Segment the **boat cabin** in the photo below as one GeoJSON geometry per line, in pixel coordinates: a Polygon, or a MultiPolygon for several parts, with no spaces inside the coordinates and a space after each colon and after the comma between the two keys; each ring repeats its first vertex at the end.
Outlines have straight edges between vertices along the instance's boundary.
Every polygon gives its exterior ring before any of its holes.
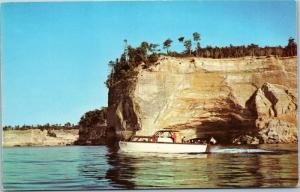
{"type": "Polygon", "coordinates": [[[185,140],[185,137],[181,138],[181,142],[177,142],[179,141],[176,139],[177,134],[175,134],[179,131],[169,130],[159,130],[152,136],[132,136],[130,140],[130,141],[135,142],[141,142],[160,143],[177,143],[196,144],[205,144],[209,143],[212,144],[216,144],[216,140],[212,137],[208,142],[205,138],[195,138],[187,140],[185,140]]]}
{"type": "Polygon", "coordinates": [[[162,130],[155,132],[156,133],[152,136],[133,136],[130,140],[130,141],[139,142],[145,142],[162,143],[176,143],[176,132],[178,132],[179,131],[169,130],[162,130]]]}

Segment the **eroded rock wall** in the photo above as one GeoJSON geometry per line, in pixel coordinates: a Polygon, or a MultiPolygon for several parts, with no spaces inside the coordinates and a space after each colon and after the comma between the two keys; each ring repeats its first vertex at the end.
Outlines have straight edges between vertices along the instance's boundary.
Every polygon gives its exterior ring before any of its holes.
{"type": "Polygon", "coordinates": [[[286,86],[267,83],[265,83],[262,87],[258,89],[248,101],[247,104],[248,109],[256,116],[255,125],[256,129],[247,134],[242,135],[233,141],[235,143],[245,143],[249,144],[253,143],[295,143],[298,141],[297,132],[297,101],[295,93],[291,92],[286,86]]]}
{"type": "Polygon", "coordinates": [[[221,59],[199,58],[192,57],[188,58],[161,57],[156,64],[147,69],[138,68],[136,76],[130,80],[121,81],[109,89],[109,99],[108,128],[116,133],[121,138],[127,139],[132,135],[152,135],[155,131],[166,128],[170,128],[180,130],[178,138],[184,135],[187,139],[198,137],[214,137],[221,143],[233,142],[233,139],[239,137],[242,133],[255,132],[262,129],[258,129],[258,120],[262,114],[268,114],[270,119],[279,115],[285,115],[291,113],[297,113],[297,63],[296,58],[279,58],[273,57],[265,58],[256,58],[248,57],[233,59],[221,59]],[[286,105],[287,96],[275,91],[280,95],[272,95],[272,91],[270,86],[261,87],[266,83],[277,85],[283,85],[293,101],[291,105],[286,105]],[[254,106],[249,104],[252,98],[261,100],[263,104],[254,106]]]}

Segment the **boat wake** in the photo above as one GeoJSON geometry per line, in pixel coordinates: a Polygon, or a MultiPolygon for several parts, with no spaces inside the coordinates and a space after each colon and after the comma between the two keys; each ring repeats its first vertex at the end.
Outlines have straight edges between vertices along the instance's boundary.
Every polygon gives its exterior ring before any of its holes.
{"type": "Polygon", "coordinates": [[[186,159],[195,158],[207,158],[207,154],[205,153],[153,153],[135,152],[125,152],[119,151],[119,155],[120,154],[133,157],[137,157],[137,158],[141,156],[146,157],[153,157],[170,158],[186,159]]]}
{"type": "Polygon", "coordinates": [[[228,153],[226,154],[231,153],[229,154],[236,153],[274,153],[275,151],[266,150],[262,149],[257,149],[241,148],[222,148],[217,147],[209,149],[209,153],[228,153]]]}

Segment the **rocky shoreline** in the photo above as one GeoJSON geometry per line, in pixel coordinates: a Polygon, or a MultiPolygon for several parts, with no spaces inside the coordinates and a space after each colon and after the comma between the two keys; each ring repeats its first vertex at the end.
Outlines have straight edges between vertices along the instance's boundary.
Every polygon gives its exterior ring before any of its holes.
{"type": "Polygon", "coordinates": [[[36,129],[29,129],[27,130],[7,130],[3,131],[3,146],[6,147],[15,147],[36,146],[62,146],[73,145],[76,140],[77,140],[79,136],[78,132],[80,131],[78,129],[58,130],[51,130],[51,131],[36,129]]]}

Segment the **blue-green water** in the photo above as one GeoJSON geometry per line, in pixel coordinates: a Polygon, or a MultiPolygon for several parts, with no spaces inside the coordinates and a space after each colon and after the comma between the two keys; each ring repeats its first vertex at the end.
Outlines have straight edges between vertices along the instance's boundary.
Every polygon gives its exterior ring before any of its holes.
{"type": "Polygon", "coordinates": [[[147,154],[123,154],[107,148],[103,146],[96,146],[92,147],[86,146],[50,147],[28,147],[4,148],[3,152],[4,166],[3,175],[4,189],[21,190],[93,190],[126,188],[131,189],[160,188],[200,188],[257,187],[292,187],[296,185],[298,180],[297,145],[268,145],[264,146],[258,146],[256,150],[248,147],[250,146],[228,147],[216,147],[212,148],[212,153],[201,155],[169,155],[147,154]]]}

